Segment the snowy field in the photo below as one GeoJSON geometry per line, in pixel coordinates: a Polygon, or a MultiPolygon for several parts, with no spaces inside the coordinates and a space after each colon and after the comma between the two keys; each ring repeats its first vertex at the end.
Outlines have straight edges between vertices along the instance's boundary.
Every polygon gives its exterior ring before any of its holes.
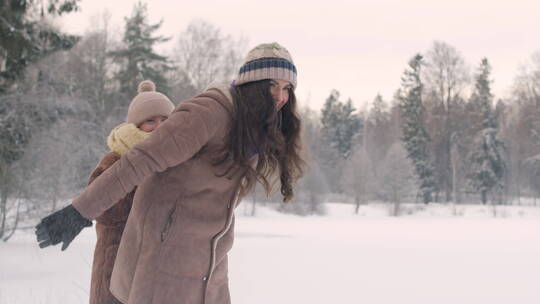
{"type": "MultiPolygon", "coordinates": [[[[245,216],[251,205],[247,204],[237,209],[236,240],[230,256],[230,285],[233,304],[319,303],[418,304],[480,304],[540,304],[540,207],[523,207],[441,206],[404,206],[401,217],[388,217],[389,206],[374,204],[361,207],[359,216],[352,216],[353,205],[327,204],[328,216],[302,217],[280,214],[268,208],[258,207],[256,217],[245,216]]],[[[87,303],[91,263],[95,234],[93,229],[86,229],[64,253],[58,248],[39,249],[31,232],[19,232],[7,243],[0,242],[0,304],[62,304],[87,303]]]]}

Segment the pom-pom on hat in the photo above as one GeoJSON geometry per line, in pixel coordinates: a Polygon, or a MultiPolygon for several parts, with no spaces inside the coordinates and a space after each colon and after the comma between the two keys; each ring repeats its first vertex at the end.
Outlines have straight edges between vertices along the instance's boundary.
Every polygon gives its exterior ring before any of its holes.
{"type": "Polygon", "coordinates": [[[151,80],[143,80],[138,86],[138,95],[134,97],[129,106],[126,121],[128,123],[132,123],[138,126],[143,122],[148,119],[155,116],[163,116],[168,117],[174,109],[174,106],[167,96],[156,91],[156,86],[151,80]]]}
{"type": "Polygon", "coordinates": [[[277,79],[289,81],[295,89],[296,88],[297,82],[297,71],[292,59],[287,49],[275,42],[258,45],[249,52],[241,67],[237,78],[235,81],[235,85],[239,85],[250,82],[266,79],[277,79]]]}
{"type": "Polygon", "coordinates": [[[138,84],[138,93],[154,91],[156,91],[156,87],[154,83],[152,81],[148,80],[145,80],[138,84]]]}

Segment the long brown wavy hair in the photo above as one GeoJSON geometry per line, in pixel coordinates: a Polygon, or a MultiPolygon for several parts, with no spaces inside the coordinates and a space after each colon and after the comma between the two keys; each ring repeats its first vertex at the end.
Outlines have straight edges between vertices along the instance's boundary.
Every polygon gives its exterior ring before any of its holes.
{"type": "Polygon", "coordinates": [[[290,201],[294,195],[293,185],[303,174],[306,163],[300,155],[301,143],[301,122],[296,110],[297,104],[293,89],[289,89],[289,100],[278,112],[274,100],[270,92],[270,79],[246,83],[235,87],[232,91],[234,103],[234,114],[222,156],[218,159],[218,163],[232,158],[233,164],[229,170],[233,167],[241,169],[245,172],[240,187],[240,195],[244,196],[252,190],[256,182],[261,183],[267,194],[272,193],[279,176],[281,194],[284,202],[290,201]],[[254,168],[250,165],[256,154],[258,163],[254,168]]]}

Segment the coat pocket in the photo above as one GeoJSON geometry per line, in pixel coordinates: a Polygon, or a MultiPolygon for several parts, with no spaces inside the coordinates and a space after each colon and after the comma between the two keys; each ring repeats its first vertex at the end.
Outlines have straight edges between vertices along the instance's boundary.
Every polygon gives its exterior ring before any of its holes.
{"type": "Polygon", "coordinates": [[[160,236],[161,242],[164,242],[169,234],[170,229],[172,226],[176,217],[176,215],[178,207],[175,205],[168,214],[165,224],[161,230],[160,236]]]}

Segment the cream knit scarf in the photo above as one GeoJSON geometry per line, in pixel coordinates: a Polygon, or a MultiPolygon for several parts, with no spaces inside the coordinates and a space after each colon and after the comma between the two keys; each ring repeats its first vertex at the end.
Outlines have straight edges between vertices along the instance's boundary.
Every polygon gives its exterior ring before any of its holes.
{"type": "Polygon", "coordinates": [[[113,129],[107,139],[107,144],[111,151],[115,152],[121,155],[122,154],[132,149],[134,145],[135,145],[143,140],[148,137],[152,133],[145,132],[136,127],[134,124],[128,123],[122,123],[113,129]]]}

